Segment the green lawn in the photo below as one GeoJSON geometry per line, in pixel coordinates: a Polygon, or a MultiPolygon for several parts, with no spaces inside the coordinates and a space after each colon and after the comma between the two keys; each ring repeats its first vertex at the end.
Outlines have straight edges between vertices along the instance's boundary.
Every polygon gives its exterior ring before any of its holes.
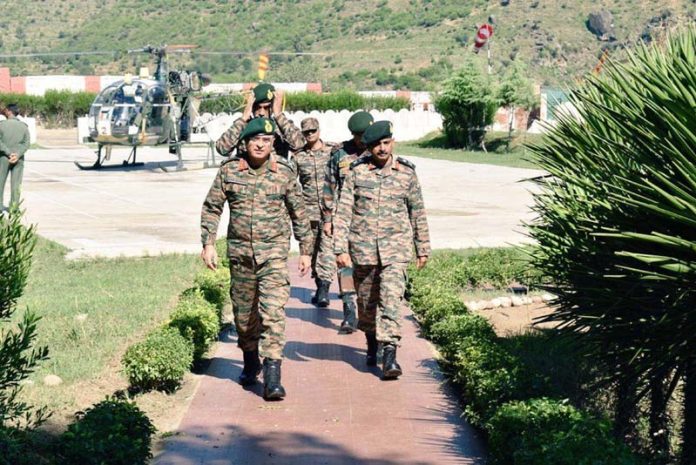
{"type": "Polygon", "coordinates": [[[505,142],[507,135],[500,133],[490,133],[486,138],[487,153],[481,150],[471,151],[446,147],[443,136],[437,132],[417,141],[400,143],[396,146],[396,152],[401,155],[470,163],[486,164],[519,168],[535,168],[534,164],[529,161],[530,152],[524,145],[539,141],[539,135],[525,134],[514,137],[509,152],[505,150],[505,142]]]}
{"type": "Polygon", "coordinates": [[[58,410],[72,407],[76,402],[76,384],[96,379],[107,370],[120,370],[120,356],[129,344],[140,339],[144,333],[164,320],[175,303],[179,293],[192,285],[195,274],[202,269],[197,255],[167,255],[145,258],[100,259],[73,261],[66,261],[63,256],[68,249],[40,237],[37,246],[26,291],[20,302],[20,310],[28,307],[42,316],[39,326],[39,343],[48,345],[51,359],[43,363],[31,379],[35,383],[27,385],[23,391],[25,398],[35,405],[45,405],[58,410]],[[65,382],[58,387],[43,387],[42,378],[48,374],[57,374],[65,382]]]}

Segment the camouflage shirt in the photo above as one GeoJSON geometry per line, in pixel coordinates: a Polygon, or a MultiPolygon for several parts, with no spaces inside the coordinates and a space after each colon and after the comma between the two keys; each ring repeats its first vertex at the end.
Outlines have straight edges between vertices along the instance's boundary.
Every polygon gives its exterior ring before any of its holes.
{"type": "Polygon", "coordinates": [[[302,150],[296,153],[293,159],[297,167],[299,179],[308,216],[311,221],[321,221],[321,216],[320,212],[321,204],[321,198],[323,191],[326,165],[327,166],[332,152],[338,147],[335,144],[322,141],[323,145],[319,150],[302,150]]]}
{"type": "MultiPolygon", "coordinates": [[[[296,151],[301,149],[305,146],[306,141],[300,130],[293,123],[284,113],[280,113],[277,117],[272,117],[276,124],[276,138],[274,144],[274,152],[284,158],[289,159],[291,151],[296,151]]],[[[222,156],[227,156],[236,148],[238,149],[237,154],[245,150],[240,138],[242,132],[248,123],[243,118],[239,118],[233,124],[216,142],[216,149],[222,156]]]]}
{"type": "Polygon", "coordinates": [[[420,187],[415,171],[415,166],[405,159],[392,157],[382,169],[373,164],[371,156],[365,156],[352,163],[342,191],[334,223],[335,233],[335,254],[339,254],[349,252],[354,263],[360,265],[383,265],[399,262],[409,262],[413,257],[414,244],[417,256],[429,256],[431,252],[427,220],[420,187]]]}
{"type": "Polygon", "coordinates": [[[203,204],[201,218],[201,240],[204,245],[214,244],[220,219],[226,201],[230,209],[230,217],[227,234],[229,258],[254,257],[257,263],[263,263],[269,259],[278,258],[286,259],[288,254],[290,233],[288,215],[292,222],[292,228],[302,255],[311,255],[313,239],[297,180],[297,176],[290,162],[272,155],[268,161],[258,170],[251,169],[245,158],[233,157],[221,166],[203,204]]]}
{"type": "Polygon", "coordinates": [[[324,173],[324,181],[322,193],[321,207],[322,219],[323,223],[330,223],[336,207],[345,178],[349,171],[350,164],[362,155],[364,149],[358,147],[352,139],[344,142],[332,153],[324,173]]]}

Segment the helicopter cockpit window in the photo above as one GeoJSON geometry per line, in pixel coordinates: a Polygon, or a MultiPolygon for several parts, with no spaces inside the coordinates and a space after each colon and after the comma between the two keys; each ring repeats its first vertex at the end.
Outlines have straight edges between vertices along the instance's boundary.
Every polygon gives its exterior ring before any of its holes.
{"type": "Polygon", "coordinates": [[[127,126],[131,124],[137,113],[136,108],[136,102],[135,98],[136,92],[136,86],[129,84],[122,84],[113,95],[112,101],[114,108],[112,116],[112,121],[115,126],[127,126]]]}
{"type": "Polygon", "coordinates": [[[169,104],[166,93],[163,87],[159,86],[155,86],[150,89],[148,95],[148,102],[150,105],[149,123],[151,127],[162,128],[164,119],[169,112],[169,104]]]}

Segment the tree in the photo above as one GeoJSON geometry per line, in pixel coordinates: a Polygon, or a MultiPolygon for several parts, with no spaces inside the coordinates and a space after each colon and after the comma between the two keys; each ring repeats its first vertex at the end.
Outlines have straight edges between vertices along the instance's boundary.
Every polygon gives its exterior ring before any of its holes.
{"type": "MultiPolygon", "coordinates": [[[[696,29],[693,25],[666,40],[664,47],[643,44],[630,54],[627,63],[610,62],[599,76],[591,76],[571,97],[580,117],[563,116],[542,145],[532,148],[538,165],[552,176],[540,181],[542,191],[535,198],[538,220],[530,226],[531,235],[539,243],[532,262],[555,282],[548,289],[558,295],[556,310],[545,319],[582,340],[609,380],[618,386],[617,420],[626,422],[628,407],[651,392],[651,428],[659,427],[666,403],[679,382],[683,381],[682,465],[696,464],[696,120],[693,112],[696,93],[696,29]]],[[[653,430],[653,446],[658,449],[668,443],[653,430]]]]}
{"type": "Polygon", "coordinates": [[[472,149],[482,145],[486,129],[492,122],[499,103],[494,91],[489,77],[482,72],[480,68],[473,60],[469,59],[462,69],[449,79],[444,82],[442,91],[435,99],[436,110],[443,115],[443,128],[449,144],[455,147],[465,147],[472,149]]]}
{"type": "Polygon", "coordinates": [[[498,89],[498,98],[500,105],[506,108],[509,114],[509,123],[507,149],[509,151],[514,128],[513,123],[515,113],[518,108],[527,110],[532,108],[535,103],[534,95],[532,85],[526,76],[526,71],[520,62],[515,62],[508,69],[498,89]]]}
{"type": "Polygon", "coordinates": [[[0,427],[35,426],[46,418],[46,411],[42,409],[35,410],[17,398],[21,387],[20,382],[28,377],[34,370],[40,361],[47,359],[48,351],[46,347],[34,347],[37,334],[37,323],[40,318],[30,311],[26,311],[17,325],[13,325],[12,318],[17,308],[17,302],[23,293],[28,275],[35,242],[35,231],[33,227],[25,228],[21,223],[21,212],[16,208],[12,208],[9,213],[0,217],[0,293],[0,322],[4,327],[0,331],[0,427]]]}

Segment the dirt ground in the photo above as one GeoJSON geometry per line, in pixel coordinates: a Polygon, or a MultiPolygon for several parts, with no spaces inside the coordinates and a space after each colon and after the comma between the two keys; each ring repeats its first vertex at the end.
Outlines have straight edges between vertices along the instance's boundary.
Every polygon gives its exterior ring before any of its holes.
{"type": "MultiPolygon", "coordinates": [[[[550,313],[552,309],[543,303],[528,305],[477,311],[476,313],[486,318],[493,326],[496,332],[500,336],[508,336],[523,333],[531,328],[534,320],[550,313]]],[[[549,325],[545,324],[538,327],[549,327],[549,325]]]]}

